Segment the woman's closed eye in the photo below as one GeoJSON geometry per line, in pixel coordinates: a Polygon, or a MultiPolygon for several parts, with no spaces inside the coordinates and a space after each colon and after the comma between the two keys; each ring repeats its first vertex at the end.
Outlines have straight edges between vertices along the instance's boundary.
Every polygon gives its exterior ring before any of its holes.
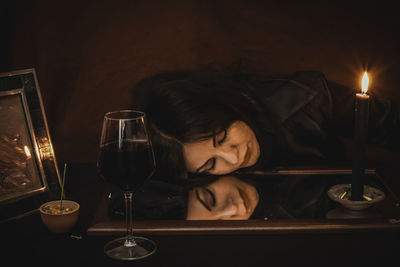
{"type": "Polygon", "coordinates": [[[224,130],[222,131],[217,134],[213,136],[214,141],[213,144],[215,148],[218,145],[224,144],[222,143],[226,140],[227,134],[227,130],[224,130]]]}
{"type": "Polygon", "coordinates": [[[199,168],[197,169],[195,173],[199,174],[203,173],[207,173],[212,170],[214,169],[216,161],[215,157],[211,158],[204,164],[199,168]]]}
{"type": "MultiPolygon", "coordinates": [[[[214,157],[209,159],[203,164],[203,165],[196,170],[196,173],[200,174],[201,173],[208,173],[214,169],[216,164],[216,158],[214,157]]],[[[221,145],[226,140],[227,136],[227,131],[225,130],[222,131],[214,135],[213,136],[213,146],[216,147],[217,145],[221,145]]]]}
{"type": "Polygon", "coordinates": [[[214,193],[212,191],[205,187],[200,187],[195,190],[196,197],[201,204],[209,211],[216,205],[216,201],[214,193]]]}

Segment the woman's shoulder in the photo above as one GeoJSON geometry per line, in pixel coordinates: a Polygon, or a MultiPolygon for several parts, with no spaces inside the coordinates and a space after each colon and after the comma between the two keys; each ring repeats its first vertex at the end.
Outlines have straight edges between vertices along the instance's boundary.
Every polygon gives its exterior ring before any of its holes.
{"type": "Polygon", "coordinates": [[[327,89],[327,81],[324,74],[322,72],[313,70],[303,70],[305,71],[300,71],[282,74],[271,75],[255,80],[255,83],[263,84],[268,87],[263,90],[268,89],[271,91],[293,90],[302,90],[312,92],[319,92],[327,89]]]}
{"type": "Polygon", "coordinates": [[[315,99],[320,98],[317,96],[329,97],[329,93],[325,76],[320,71],[300,71],[292,73],[276,75],[257,80],[249,83],[249,87],[253,90],[257,97],[268,109],[274,113],[280,122],[287,120],[290,116],[315,99]]]}

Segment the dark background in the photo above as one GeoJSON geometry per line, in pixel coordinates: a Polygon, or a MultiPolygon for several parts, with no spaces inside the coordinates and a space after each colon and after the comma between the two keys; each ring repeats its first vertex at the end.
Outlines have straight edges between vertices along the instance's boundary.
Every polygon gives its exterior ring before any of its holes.
{"type": "MultiPolygon", "coordinates": [[[[272,74],[312,69],[322,71],[329,79],[359,90],[362,71],[368,67],[374,92],[400,103],[399,77],[400,63],[400,17],[393,1],[312,1],[198,0],[175,1],[137,0],[88,1],[0,0],[0,73],[35,67],[56,156],[59,163],[95,162],[103,114],[110,110],[128,108],[131,102],[130,90],[137,81],[161,71],[190,68],[213,62],[229,64],[238,60],[245,62],[250,71],[272,74]]],[[[140,266],[187,266],[187,259],[193,261],[193,266],[246,266],[253,262],[261,262],[258,266],[383,266],[396,265],[399,237],[398,231],[374,231],[368,233],[355,231],[350,233],[313,235],[278,235],[152,236],[160,248],[154,256],[134,264],[140,266]]],[[[10,237],[3,242],[10,248],[1,255],[3,260],[44,264],[58,261],[59,266],[105,265],[126,266],[133,264],[113,261],[102,253],[103,246],[111,237],[90,238],[84,235],[82,240],[48,234],[36,213],[8,227],[1,227],[10,237]],[[24,249],[19,241],[24,239],[24,249]]],[[[97,204],[96,194],[103,193],[99,178],[77,168],[66,182],[67,195],[81,204],[82,209],[79,226],[85,231],[97,204]]]]}
{"type": "Polygon", "coordinates": [[[253,1],[235,0],[137,1],[133,0],[115,1],[47,1],[10,0],[1,2],[0,24],[2,28],[0,50],[0,72],[4,72],[35,67],[40,87],[49,128],[58,162],[95,162],[103,114],[110,110],[128,108],[131,102],[130,90],[136,82],[143,78],[161,71],[190,68],[213,62],[229,64],[241,59],[251,71],[269,74],[312,69],[322,71],[327,78],[352,88],[359,89],[362,72],[366,67],[369,71],[373,90],[378,94],[400,102],[399,81],[400,59],[399,22],[398,9],[388,1],[325,1],[288,1],[253,1]]]}

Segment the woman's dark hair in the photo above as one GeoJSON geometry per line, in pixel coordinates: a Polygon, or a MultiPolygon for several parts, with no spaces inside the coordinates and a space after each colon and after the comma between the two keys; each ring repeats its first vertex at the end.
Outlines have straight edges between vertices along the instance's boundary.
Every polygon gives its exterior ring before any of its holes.
{"type": "Polygon", "coordinates": [[[240,74],[233,74],[229,71],[213,68],[201,68],[196,70],[168,72],[159,74],[143,80],[136,85],[133,90],[133,98],[134,108],[145,112],[148,120],[157,164],[158,178],[164,179],[187,178],[183,155],[183,143],[193,142],[206,139],[227,128],[236,120],[244,121],[250,126],[259,138],[265,135],[265,131],[261,134],[259,125],[272,130],[263,112],[246,84],[248,76],[240,74]]]}

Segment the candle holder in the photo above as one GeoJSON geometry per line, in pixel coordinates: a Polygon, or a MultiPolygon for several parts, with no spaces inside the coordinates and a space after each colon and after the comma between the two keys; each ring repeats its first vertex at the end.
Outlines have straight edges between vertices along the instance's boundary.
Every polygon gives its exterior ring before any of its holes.
{"type": "Polygon", "coordinates": [[[364,184],[365,166],[365,146],[367,138],[369,115],[369,104],[370,96],[367,94],[369,79],[366,71],[362,79],[362,88],[361,93],[356,94],[355,108],[354,141],[354,159],[352,173],[352,179],[351,184],[339,184],[330,188],[327,195],[333,200],[341,204],[341,205],[347,209],[338,209],[328,212],[327,217],[340,218],[363,218],[368,217],[372,214],[363,211],[383,200],[385,196],[384,192],[376,188],[364,184]]]}
{"type": "Polygon", "coordinates": [[[351,184],[339,184],[334,186],[333,186],[328,190],[328,194],[329,198],[336,202],[340,203],[345,209],[335,211],[339,212],[333,216],[328,216],[331,217],[356,218],[361,218],[370,217],[364,211],[374,205],[375,205],[385,199],[385,193],[382,191],[372,186],[364,185],[363,190],[363,200],[351,200],[351,184]]]}

